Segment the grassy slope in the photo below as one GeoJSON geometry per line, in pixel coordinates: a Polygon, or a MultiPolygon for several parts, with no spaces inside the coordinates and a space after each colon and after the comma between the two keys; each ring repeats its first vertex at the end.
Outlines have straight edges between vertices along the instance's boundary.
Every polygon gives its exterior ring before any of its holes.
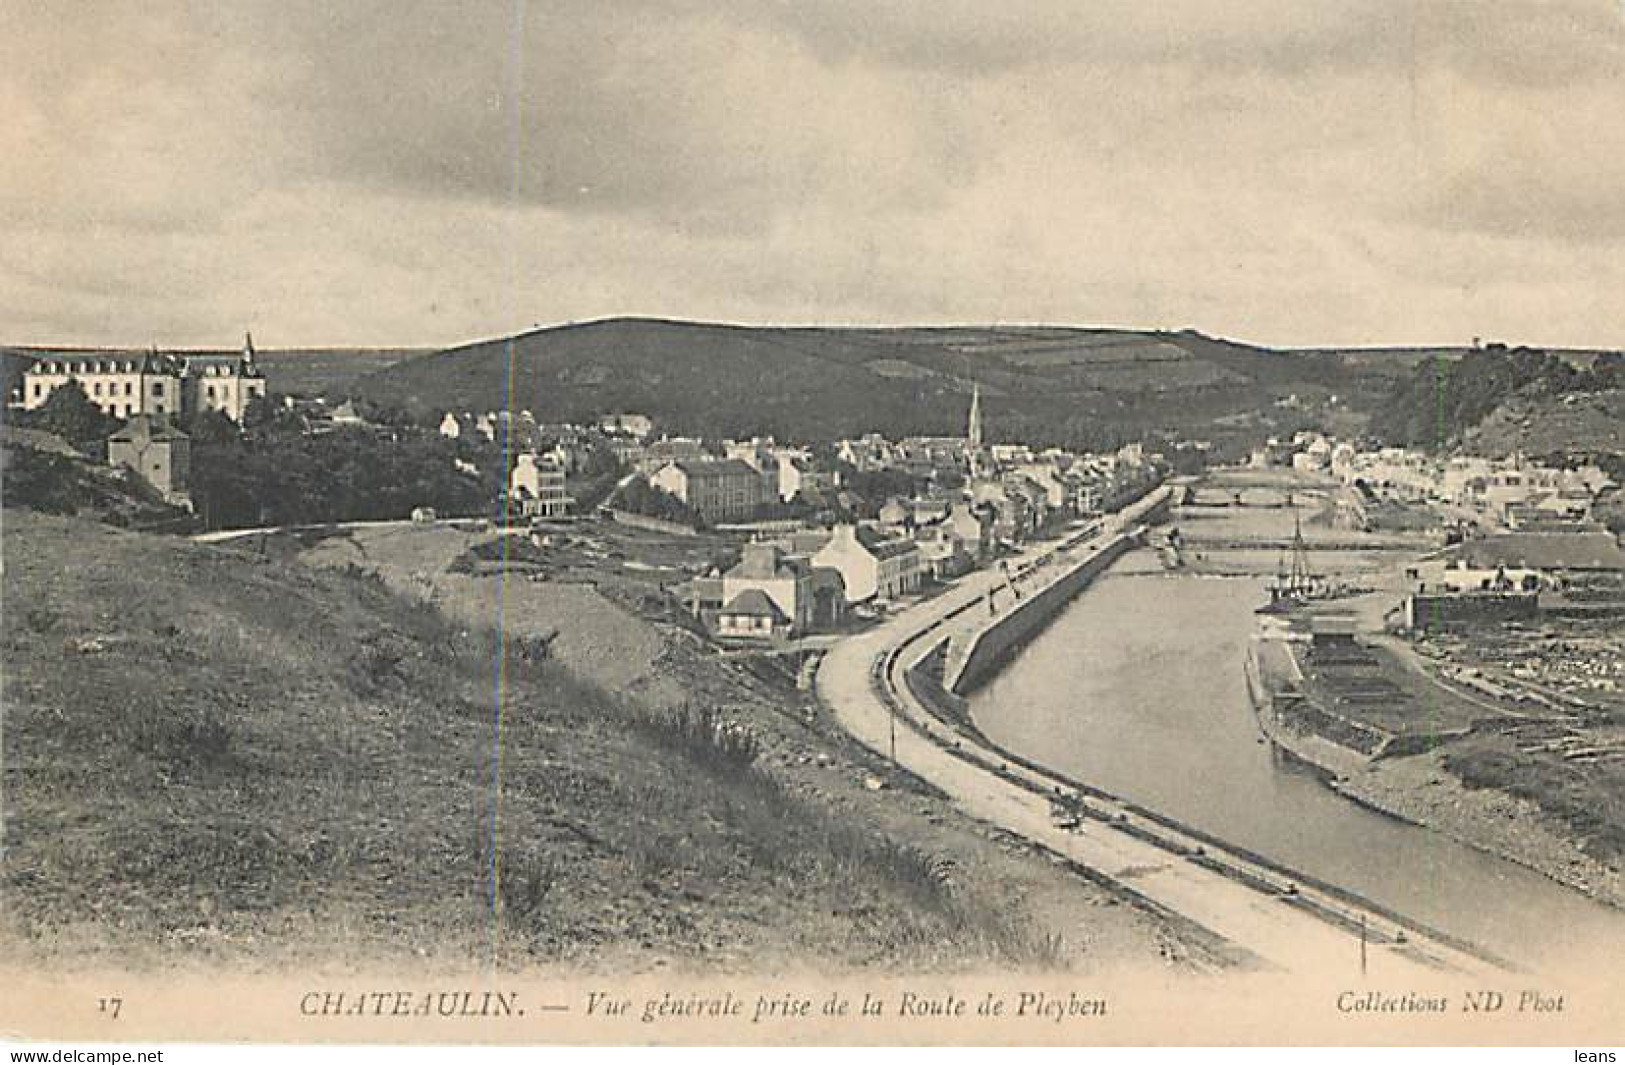
{"type": "Polygon", "coordinates": [[[74,962],[110,952],[122,963],[197,958],[485,957],[498,932],[506,961],[561,960],[590,964],[835,962],[974,963],[1043,953],[994,910],[942,888],[919,853],[883,843],[836,809],[811,807],[762,774],[733,768],[709,747],[548,665],[510,664],[503,745],[502,920],[495,925],[489,900],[493,761],[493,645],[366,578],[9,509],[5,514],[5,799],[4,932],[23,949],[74,962]]]}
{"type": "MultiPolygon", "coordinates": [[[[656,322],[632,321],[567,327],[527,334],[513,340],[516,369],[512,407],[533,410],[539,418],[587,418],[605,408],[651,411],[671,425],[699,429],[710,411],[722,419],[711,431],[741,432],[799,423],[805,411],[845,406],[853,422],[868,419],[893,405],[909,405],[944,414],[958,391],[952,381],[883,378],[867,371],[851,351],[785,330],[761,330],[656,322]]],[[[423,409],[445,408],[488,409],[505,405],[509,360],[508,343],[500,340],[471,345],[408,362],[362,379],[357,386],[367,396],[423,409]]]]}
{"type": "Polygon", "coordinates": [[[280,394],[296,393],[310,395],[323,394],[336,397],[347,395],[356,381],[364,375],[381,370],[402,361],[429,353],[430,349],[412,348],[324,348],[307,350],[277,349],[259,352],[259,359],[275,391],[280,394]]]}
{"type": "Polygon", "coordinates": [[[893,433],[960,432],[967,403],[966,374],[982,382],[994,430],[1025,418],[1059,421],[1081,415],[1137,428],[1185,424],[1256,408],[1262,398],[1365,380],[1330,356],[1276,352],[1186,333],[1162,333],[1042,327],[850,328],[740,327],[638,319],[611,319],[486,341],[407,361],[361,379],[356,387],[372,398],[429,411],[451,408],[485,409],[504,405],[513,361],[513,404],[545,419],[585,417],[609,408],[647,411],[674,429],[712,434],[763,431],[814,439],[880,429],[893,433]]]}
{"type": "Polygon", "coordinates": [[[1510,737],[1494,734],[1476,734],[1447,747],[1443,764],[1470,788],[1496,788],[1540,805],[1541,809],[1568,824],[1578,837],[1583,850],[1595,859],[1618,869],[1625,854],[1625,767],[1607,763],[1593,765],[1577,764],[1551,752],[1530,753],[1521,751],[1510,737]]]}
{"type": "Polygon", "coordinates": [[[1625,389],[1593,393],[1578,393],[1561,396],[1514,395],[1500,405],[1484,421],[1466,434],[1466,446],[1476,452],[1500,456],[1521,452],[1532,455],[1544,455],[1562,451],[1625,453],[1625,389]]]}

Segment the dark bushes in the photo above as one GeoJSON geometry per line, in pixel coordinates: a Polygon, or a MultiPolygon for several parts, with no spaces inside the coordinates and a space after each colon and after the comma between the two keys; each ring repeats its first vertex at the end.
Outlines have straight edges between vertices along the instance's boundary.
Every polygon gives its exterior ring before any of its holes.
{"type": "Polygon", "coordinates": [[[748,728],[726,721],[715,709],[707,708],[699,710],[683,707],[669,712],[638,716],[634,720],[638,728],[651,738],[672,750],[680,752],[706,768],[725,775],[739,776],[749,772],[760,753],[760,742],[748,728]]]}

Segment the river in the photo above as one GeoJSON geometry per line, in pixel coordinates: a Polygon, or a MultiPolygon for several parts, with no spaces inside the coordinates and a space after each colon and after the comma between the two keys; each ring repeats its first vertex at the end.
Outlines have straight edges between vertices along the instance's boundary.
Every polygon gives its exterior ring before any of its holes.
{"type": "Polygon", "coordinates": [[[1625,949],[1625,916],[1525,868],[1364,808],[1331,790],[1307,768],[1284,758],[1261,740],[1246,690],[1243,662],[1257,607],[1267,599],[1264,578],[1165,574],[1150,551],[1126,555],[970,699],[972,716],[991,740],[1054,770],[1130,799],[1531,967],[1598,953],[1601,943],[1625,949]]]}

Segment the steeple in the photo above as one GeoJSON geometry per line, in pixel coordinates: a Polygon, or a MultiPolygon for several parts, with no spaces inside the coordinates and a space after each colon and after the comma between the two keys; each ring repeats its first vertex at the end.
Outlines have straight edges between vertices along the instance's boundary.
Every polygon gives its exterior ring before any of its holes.
{"type": "Polygon", "coordinates": [[[979,383],[973,382],[973,392],[967,427],[967,451],[970,477],[975,478],[980,476],[983,470],[982,450],[983,446],[983,438],[979,383]]]}
{"type": "Polygon", "coordinates": [[[252,367],[254,363],[255,351],[252,339],[251,332],[245,330],[245,339],[242,351],[242,357],[245,364],[252,367]]]}

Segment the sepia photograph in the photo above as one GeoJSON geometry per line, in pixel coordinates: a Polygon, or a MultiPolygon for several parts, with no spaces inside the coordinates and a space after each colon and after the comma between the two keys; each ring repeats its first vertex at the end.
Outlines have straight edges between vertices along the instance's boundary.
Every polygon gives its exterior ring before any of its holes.
{"type": "Polygon", "coordinates": [[[206,1045],[1562,1046],[1580,1062],[1625,1038],[1625,1],[1553,0],[0,0],[0,1043],[28,1048],[206,1045]]]}

